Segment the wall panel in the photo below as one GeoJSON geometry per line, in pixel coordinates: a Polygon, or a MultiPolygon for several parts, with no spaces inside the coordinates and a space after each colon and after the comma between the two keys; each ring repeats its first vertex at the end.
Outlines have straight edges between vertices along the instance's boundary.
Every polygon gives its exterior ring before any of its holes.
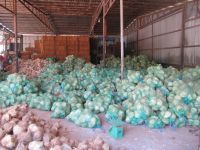
{"type": "Polygon", "coordinates": [[[139,46],[138,46],[140,50],[152,49],[152,38],[148,38],[150,39],[147,39],[139,41],[139,46]]]}
{"type": "Polygon", "coordinates": [[[180,47],[181,45],[181,31],[177,32],[171,33],[170,34],[166,34],[161,36],[157,36],[153,38],[154,44],[153,42],[154,46],[154,49],[161,48],[177,47],[180,47]]]}
{"type": "MultiPolygon", "coordinates": [[[[138,47],[139,54],[147,55],[149,58],[153,58],[156,62],[166,64],[173,64],[180,67],[184,66],[193,66],[200,65],[200,15],[199,11],[200,5],[200,0],[197,1],[188,1],[184,4],[175,6],[173,6],[178,8],[176,10],[172,9],[171,13],[170,13],[164,9],[159,12],[152,13],[151,19],[149,21],[144,19],[147,16],[140,17],[133,21],[134,30],[138,29],[139,35],[138,41],[133,40],[135,43],[139,43],[138,47]],[[140,22],[142,19],[144,23],[140,22]],[[161,15],[163,17],[157,17],[161,15]],[[139,26],[138,26],[137,22],[139,22],[139,26]]],[[[135,34],[136,37],[135,31],[129,31],[128,34],[135,34]]]]}
{"type": "Polygon", "coordinates": [[[139,38],[139,40],[153,36],[152,35],[152,26],[150,25],[148,26],[143,28],[139,30],[138,40],[139,38]]]}
{"type": "Polygon", "coordinates": [[[167,18],[154,23],[153,28],[154,33],[153,33],[155,37],[155,35],[159,35],[162,34],[167,33],[181,29],[182,25],[181,22],[182,24],[182,12],[178,12],[180,13],[171,16],[167,18]]]}

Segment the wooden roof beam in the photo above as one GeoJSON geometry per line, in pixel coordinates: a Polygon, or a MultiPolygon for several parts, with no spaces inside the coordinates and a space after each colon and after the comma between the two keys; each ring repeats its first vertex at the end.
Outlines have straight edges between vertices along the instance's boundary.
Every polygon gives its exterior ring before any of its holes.
{"type": "Polygon", "coordinates": [[[103,3],[104,0],[102,0],[95,11],[93,17],[92,15],[92,19],[90,29],[90,34],[91,34],[93,30],[100,15],[103,9],[103,5],[104,1],[103,3]]]}
{"type": "Polygon", "coordinates": [[[113,5],[116,1],[117,0],[105,0],[105,16],[106,16],[113,5]]]}
{"type": "Polygon", "coordinates": [[[94,28],[99,17],[104,7],[105,11],[104,15],[106,16],[110,9],[116,1],[117,0],[102,0],[98,7],[97,8],[93,16],[92,17],[92,21],[90,31],[90,35],[94,29],[94,28]]]}
{"type": "Polygon", "coordinates": [[[13,8],[9,8],[8,6],[10,1],[4,0],[2,1],[0,1],[0,7],[4,8],[5,9],[11,13],[14,14],[14,12],[13,8]]]}
{"type": "Polygon", "coordinates": [[[42,12],[42,11],[35,7],[30,3],[26,0],[20,0],[18,1],[22,3],[21,4],[25,6],[39,21],[40,19],[40,22],[44,24],[49,30],[56,34],[57,34],[57,32],[54,23],[53,25],[53,21],[49,18],[51,17],[47,15],[42,12]]]}

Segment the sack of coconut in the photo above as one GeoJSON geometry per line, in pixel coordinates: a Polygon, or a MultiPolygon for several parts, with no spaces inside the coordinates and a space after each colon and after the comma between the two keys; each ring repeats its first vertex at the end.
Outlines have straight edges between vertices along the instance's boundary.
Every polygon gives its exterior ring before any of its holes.
{"type": "Polygon", "coordinates": [[[66,102],[54,102],[51,108],[51,112],[52,110],[53,112],[51,115],[52,118],[64,118],[69,114],[71,109],[70,108],[70,104],[69,104],[66,102]]]}
{"type": "Polygon", "coordinates": [[[141,73],[138,71],[128,70],[128,74],[127,75],[128,79],[131,83],[138,84],[138,83],[143,81],[143,77],[141,73]]]}
{"type": "Polygon", "coordinates": [[[99,117],[90,111],[91,110],[85,109],[78,109],[73,111],[65,118],[70,121],[71,121],[77,125],[81,127],[88,128],[97,128],[101,126],[101,123],[99,117]]]}
{"type": "Polygon", "coordinates": [[[150,115],[152,111],[150,107],[145,103],[145,99],[143,99],[139,101],[136,101],[133,108],[128,108],[128,110],[126,112],[126,117],[125,121],[128,123],[132,124],[133,125],[140,125],[144,123],[145,123],[145,122],[150,115]]]}
{"type": "Polygon", "coordinates": [[[113,104],[114,105],[110,105],[105,115],[107,121],[112,120],[112,118],[116,118],[120,120],[124,120],[125,114],[124,110],[121,108],[121,106],[113,104]]]}
{"type": "Polygon", "coordinates": [[[97,94],[94,96],[92,101],[88,100],[87,100],[85,104],[85,108],[89,109],[90,110],[95,113],[101,113],[106,111],[111,103],[112,99],[112,98],[109,93],[105,94],[97,94]]]}
{"type": "Polygon", "coordinates": [[[41,92],[39,95],[35,95],[30,98],[29,107],[38,109],[46,111],[50,111],[51,109],[53,98],[53,96],[47,93],[42,94],[41,92]]]}
{"type": "Polygon", "coordinates": [[[159,129],[164,127],[165,126],[161,119],[156,115],[152,115],[154,116],[150,116],[147,121],[147,126],[150,128],[159,129]]]}

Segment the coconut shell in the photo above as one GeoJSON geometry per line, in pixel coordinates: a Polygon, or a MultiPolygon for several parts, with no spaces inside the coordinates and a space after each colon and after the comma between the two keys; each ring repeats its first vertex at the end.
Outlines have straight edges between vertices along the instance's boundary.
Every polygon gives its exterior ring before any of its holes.
{"type": "Polygon", "coordinates": [[[33,141],[29,143],[28,148],[30,150],[45,150],[44,146],[42,141],[33,141]]]}
{"type": "Polygon", "coordinates": [[[49,147],[50,146],[51,138],[52,140],[52,135],[49,133],[44,133],[43,139],[44,145],[44,146],[49,147]]]}
{"type": "Polygon", "coordinates": [[[16,135],[20,134],[26,130],[27,129],[19,125],[15,125],[13,128],[13,134],[16,135]]]}
{"type": "Polygon", "coordinates": [[[81,150],[88,150],[89,146],[87,144],[81,143],[78,145],[78,149],[81,150]]]}
{"type": "Polygon", "coordinates": [[[17,139],[19,143],[20,142],[26,144],[32,141],[32,136],[31,132],[22,132],[22,133],[17,135],[17,139]]]}
{"type": "Polygon", "coordinates": [[[10,121],[11,120],[11,116],[10,115],[6,113],[6,114],[3,115],[1,119],[1,124],[4,124],[10,121]]]}
{"type": "Polygon", "coordinates": [[[1,139],[5,136],[6,132],[1,128],[0,129],[0,139],[1,139]]]}
{"type": "Polygon", "coordinates": [[[28,148],[25,144],[21,143],[19,143],[16,148],[15,150],[28,150],[28,148]]]}
{"type": "Polygon", "coordinates": [[[27,129],[28,125],[28,123],[24,121],[20,121],[19,120],[18,125],[25,129],[27,129]]]}
{"type": "Polygon", "coordinates": [[[63,136],[61,138],[60,136],[60,141],[64,144],[65,143],[69,143],[69,139],[63,136]]]}
{"type": "Polygon", "coordinates": [[[43,131],[41,130],[39,130],[33,133],[33,140],[36,141],[41,141],[43,138],[43,131]]]}
{"type": "Polygon", "coordinates": [[[57,145],[55,146],[50,148],[50,150],[63,150],[63,149],[61,145],[57,145]]]}
{"type": "Polygon", "coordinates": [[[1,141],[2,146],[7,147],[5,148],[13,149],[16,145],[16,141],[14,137],[14,136],[8,134],[4,136],[1,141]]]}
{"type": "Polygon", "coordinates": [[[11,117],[17,117],[18,114],[16,110],[15,111],[16,107],[15,109],[13,108],[11,109],[7,112],[11,117]]]}
{"type": "Polygon", "coordinates": [[[57,145],[61,145],[62,144],[59,138],[60,137],[56,137],[52,139],[50,143],[52,147],[56,146],[57,145]]]}
{"type": "Polygon", "coordinates": [[[28,131],[32,133],[33,133],[40,130],[40,127],[35,124],[30,124],[28,127],[28,131]]]}
{"type": "Polygon", "coordinates": [[[13,123],[7,122],[9,123],[5,123],[3,126],[3,130],[7,133],[9,133],[13,130],[14,124],[15,123],[13,123]]]}
{"type": "Polygon", "coordinates": [[[67,130],[60,125],[60,123],[55,123],[53,124],[44,120],[39,119],[39,117],[35,116],[30,110],[29,112],[27,105],[18,105],[13,107],[5,109],[0,109],[0,115],[1,124],[0,131],[0,137],[1,141],[0,150],[14,149],[21,150],[73,150],[109,150],[109,145],[105,144],[103,140],[98,137],[94,139],[84,141],[78,144],[78,142],[71,139],[68,136],[67,130]]]}
{"type": "Polygon", "coordinates": [[[9,150],[9,149],[1,145],[0,146],[0,150],[9,150]]]}
{"type": "Polygon", "coordinates": [[[106,144],[103,144],[102,149],[105,150],[109,150],[110,149],[108,144],[104,143],[106,144]]]}
{"type": "Polygon", "coordinates": [[[101,146],[105,143],[104,142],[100,137],[96,137],[98,138],[95,138],[93,142],[95,144],[93,145],[101,146]]]}
{"type": "Polygon", "coordinates": [[[62,146],[63,150],[72,150],[72,147],[70,145],[66,144],[62,144],[62,146]]]}

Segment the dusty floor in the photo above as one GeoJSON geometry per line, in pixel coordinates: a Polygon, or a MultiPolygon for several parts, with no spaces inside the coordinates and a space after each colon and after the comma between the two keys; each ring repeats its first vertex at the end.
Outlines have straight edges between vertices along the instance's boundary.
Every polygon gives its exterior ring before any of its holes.
{"type": "MultiPolygon", "coordinates": [[[[101,116],[103,125],[101,129],[87,129],[79,127],[78,127],[74,124],[64,119],[51,119],[51,121],[55,122],[59,122],[69,130],[69,135],[72,139],[83,140],[87,138],[95,137],[98,136],[103,138],[107,143],[111,145],[111,149],[114,150],[122,149],[131,150],[200,150],[200,128],[194,128],[188,127],[177,129],[175,129],[168,127],[164,129],[160,130],[150,129],[146,127],[142,126],[131,126],[126,124],[124,125],[125,133],[125,137],[119,140],[116,140],[110,137],[107,133],[110,127],[110,125],[104,121],[103,117],[101,116]]],[[[50,120],[50,112],[46,112],[37,110],[33,110],[34,113],[38,115],[43,119],[50,120]]]]}

